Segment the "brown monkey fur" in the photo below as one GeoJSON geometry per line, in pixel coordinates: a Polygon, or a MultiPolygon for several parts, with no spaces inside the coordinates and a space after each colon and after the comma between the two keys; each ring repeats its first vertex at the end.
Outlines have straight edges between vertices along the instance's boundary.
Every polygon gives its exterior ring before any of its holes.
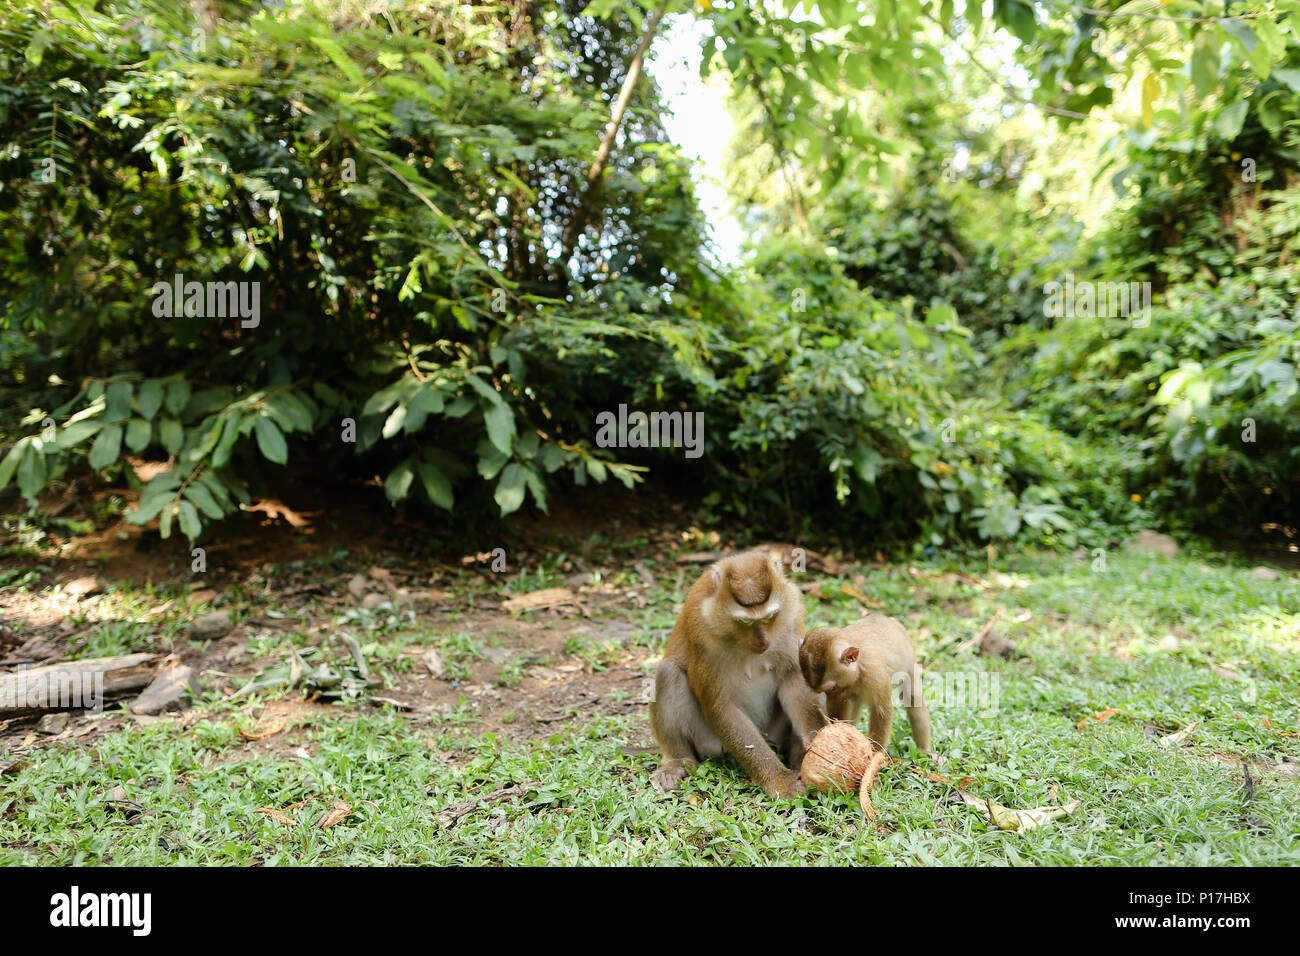
{"type": "Polygon", "coordinates": [[[804,790],[797,772],[783,765],[767,741],[787,739],[790,762],[798,768],[809,741],[826,722],[817,700],[799,672],[798,648],[804,629],[804,612],[799,589],[785,578],[780,559],[760,550],[726,557],[706,570],[690,589],[655,676],[655,699],[650,706],[650,721],[663,760],[651,779],[659,790],[674,791],[694,763],[729,752],[770,798],[793,797],[804,790]]]}
{"type": "Polygon", "coordinates": [[[893,721],[893,683],[899,683],[913,738],[922,751],[931,753],[929,712],[925,706],[913,647],[905,629],[898,621],[883,614],[873,614],[845,628],[819,628],[809,631],[800,645],[799,659],[802,672],[808,684],[815,692],[826,695],[827,713],[831,718],[856,722],[864,703],[868,705],[870,717],[870,739],[877,750],[887,750],[893,721]]]}

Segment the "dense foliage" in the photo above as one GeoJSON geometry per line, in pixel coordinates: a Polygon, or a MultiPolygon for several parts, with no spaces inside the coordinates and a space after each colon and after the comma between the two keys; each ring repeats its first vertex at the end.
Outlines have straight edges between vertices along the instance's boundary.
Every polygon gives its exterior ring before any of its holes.
{"type": "Polygon", "coordinates": [[[971,542],[1029,534],[1073,547],[1154,519],[1151,507],[1208,526],[1297,518],[1297,154],[1300,66],[1290,19],[1300,3],[1246,4],[1234,19],[1176,0],[1159,19],[1107,19],[1061,4],[991,3],[989,13],[905,0],[861,14],[851,2],[821,2],[817,23],[735,3],[675,5],[708,22],[705,67],[730,73],[752,160],[742,195],[757,231],[750,260],[713,268],[700,254],[705,231],[686,161],[664,134],[654,76],[641,76],[602,170],[593,161],[648,18],[634,5],[601,2],[208,4],[195,10],[143,0],[10,7],[0,23],[0,219],[0,366],[6,377],[0,480],[30,502],[79,472],[140,489],[131,520],[195,538],[287,475],[382,487],[390,500],[419,499],[466,523],[513,512],[590,482],[685,479],[694,501],[775,529],[971,542]],[[1092,172],[1119,190],[1102,229],[1068,220],[1027,177],[1070,141],[970,121],[961,96],[1009,98],[1019,116],[1030,93],[1062,120],[1109,107],[1130,87],[1138,95],[1092,172]],[[1043,286],[1064,271],[1154,284],[1151,320],[1043,314],[1043,286]],[[597,443],[597,417],[620,408],[704,413],[704,455],[597,443]],[[983,58],[1010,36],[1035,85],[1021,92],[944,58],[958,47],[983,58]]]}

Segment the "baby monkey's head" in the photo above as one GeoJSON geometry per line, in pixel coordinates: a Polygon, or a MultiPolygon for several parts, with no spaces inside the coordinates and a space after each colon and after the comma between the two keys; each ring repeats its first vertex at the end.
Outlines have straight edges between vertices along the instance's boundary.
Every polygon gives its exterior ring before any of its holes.
{"type": "Polygon", "coordinates": [[[858,682],[858,648],[842,637],[840,629],[823,627],[810,630],[800,643],[799,656],[800,666],[805,679],[814,692],[827,694],[831,698],[841,696],[851,691],[858,682]]]}

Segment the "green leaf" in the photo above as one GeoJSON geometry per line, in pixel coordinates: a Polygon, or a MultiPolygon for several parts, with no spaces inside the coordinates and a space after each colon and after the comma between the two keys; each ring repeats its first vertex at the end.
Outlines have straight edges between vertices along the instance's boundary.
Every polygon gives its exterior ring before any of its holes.
{"type": "Polygon", "coordinates": [[[12,478],[21,457],[25,444],[23,440],[13,446],[0,464],[0,488],[6,487],[12,478]]]}
{"type": "Polygon", "coordinates": [[[543,469],[548,473],[554,472],[567,460],[570,454],[558,445],[549,442],[542,448],[541,462],[543,469]]]}
{"type": "Polygon", "coordinates": [[[1221,20],[1216,23],[1227,35],[1236,40],[1244,53],[1248,56],[1254,52],[1258,42],[1254,31],[1246,22],[1237,20],[1221,20]]]}
{"type": "Polygon", "coordinates": [[[128,422],[126,430],[126,444],[131,451],[138,453],[142,451],[149,445],[152,434],[152,426],[150,422],[140,418],[135,418],[128,422]]]}
{"type": "Polygon", "coordinates": [[[180,421],[174,417],[164,415],[159,422],[159,435],[160,441],[164,448],[169,454],[174,455],[178,453],[183,443],[183,431],[180,421]]]}
{"type": "Polygon", "coordinates": [[[1156,404],[1167,404],[1173,401],[1186,386],[1202,377],[1203,371],[1200,363],[1186,363],[1167,375],[1155,398],[1156,404]]]}
{"type": "Polygon", "coordinates": [[[162,405],[164,394],[164,387],[162,382],[154,379],[143,382],[136,397],[140,413],[144,419],[151,421],[162,405]]]}
{"type": "Polygon", "coordinates": [[[76,446],[86,439],[100,431],[105,426],[101,420],[83,420],[71,423],[58,430],[56,437],[55,448],[60,451],[67,451],[76,446]]]}
{"type": "Polygon", "coordinates": [[[440,390],[435,385],[426,382],[412,397],[407,405],[404,423],[402,427],[405,434],[412,434],[423,426],[429,414],[434,414],[442,412],[444,408],[444,399],[440,390]]]}
{"type": "Polygon", "coordinates": [[[220,438],[212,450],[211,459],[211,465],[215,468],[224,467],[229,461],[235,445],[239,438],[242,430],[242,426],[246,420],[234,415],[230,415],[225,419],[220,438]]]}
{"type": "Polygon", "coordinates": [[[1201,30],[1197,35],[1191,61],[1191,73],[1195,92],[1198,97],[1206,97],[1218,86],[1219,58],[1220,45],[1216,40],[1215,34],[1210,30],[1201,30]]]}
{"type": "Polygon", "coordinates": [[[1294,92],[1300,92],[1300,69],[1294,68],[1278,68],[1273,71],[1273,77],[1288,87],[1294,92]]]}
{"type": "Polygon", "coordinates": [[[544,512],[548,511],[545,487],[539,475],[532,468],[525,468],[525,482],[535,501],[540,510],[544,512]]]}
{"type": "Polygon", "coordinates": [[[480,476],[486,480],[490,480],[495,477],[509,460],[509,455],[502,453],[489,442],[480,442],[476,449],[479,456],[477,464],[477,469],[480,476]]]}
{"type": "Polygon", "coordinates": [[[30,499],[35,497],[44,485],[47,474],[47,468],[44,454],[36,447],[35,443],[29,441],[24,446],[24,452],[17,469],[18,487],[24,498],[30,499]]]}
{"type": "Polygon", "coordinates": [[[405,499],[408,495],[414,478],[414,471],[411,460],[407,459],[400,463],[390,474],[386,480],[384,486],[385,493],[389,501],[394,502],[405,499]]]}
{"type": "Polygon", "coordinates": [[[394,409],[385,423],[382,432],[383,438],[390,438],[397,434],[402,428],[407,416],[407,406],[398,404],[394,409]]]}
{"type": "Polygon", "coordinates": [[[468,396],[458,396],[446,405],[444,414],[450,418],[460,418],[476,407],[476,403],[468,396]]]}
{"type": "Polygon", "coordinates": [[[123,433],[121,424],[112,424],[100,431],[92,447],[88,457],[88,464],[94,470],[99,471],[116,461],[119,455],[123,433]]]}
{"type": "Polygon", "coordinates": [[[425,490],[433,504],[449,511],[453,510],[454,498],[451,486],[448,480],[441,470],[431,463],[422,461],[418,463],[416,467],[425,490]]]}
{"type": "Polygon", "coordinates": [[[409,374],[372,395],[363,408],[362,417],[383,413],[398,402],[407,398],[419,387],[420,383],[409,374]]]}
{"type": "Polygon", "coordinates": [[[34,68],[41,65],[45,51],[53,44],[54,33],[47,29],[40,29],[33,34],[24,54],[26,61],[34,68]]]}
{"type": "Polygon", "coordinates": [[[1036,19],[1034,10],[1030,5],[1019,0],[995,0],[994,8],[996,19],[1001,23],[1015,36],[1023,42],[1028,43],[1033,41],[1036,31],[1036,19]]]}
{"type": "Polygon", "coordinates": [[[170,506],[172,499],[168,493],[158,493],[151,496],[147,493],[154,483],[152,481],[146,488],[135,510],[127,513],[125,518],[128,522],[139,526],[143,526],[158,516],[164,506],[170,506]]]}
{"type": "Polygon", "coordinates": [[[202,526],[198,513],[194,505],[188,501],[181,501],[179,508],[179,520],[181,529],[188,540],[193,541],[199,536],[202,526]]]}
{"type": "Polygon", "coordinates": [[[203,485],[193,481],[185,490],[184,497],[195,504],[204,514],[213,519],[221,519],[224,515],[224,511],[218,504],[209,489],[203,485]]]}
{"type": "Polygon", "coordinates": [[[501,516],[506,516],[519,509],[523,503],[525,495],[525,470],[518,464],[512,463],[505,468],[497,485],[494,497],[501,510],[501,516]]]}
{"type": "Polygon", "coordinates": [[[489,404],[484,409],[484,418],[489,440],[501,452],[508,455],[511,451],[513,440],[516,433],[515,422],[513,412],[503,404],[489,404]]]}
{"type": "Polygon", "coordinates": [[[359,85],[364,82],[364,75],[358,66],[350,59],[337,42],[328,37],[317,35],[312,35],[309,40],[315,45],[354,83],[359,85]]]}
{"type": "Polygon", "coordinates": [[[130,382],[110,382],[106,388],[106,411],[105,416],[108,422],[113,423],[122,421],[130,416],[133,387],[130,382]]]}
{"type": "Polygon", "coordinates": [[[1244,122],[1248,107],[1247,101],[1241,100],[1223,109],[1215,116],[1213,125],[1217,133],[1225,140],[1230,142],[1238,136],[1244,122]]]}
{"type": "Polygon", "coordinates": [[[179,379],[168,383],[166,392],[165,405],[166,409],[171,415],[179,417],[187,405],[191,396],[191,389],[187,380],[179,379]]]}
{"type": "Polygon", "coordinates": [[[441,413],[444,408],[444,398],[438,387],[430,383],[425,383],[421,389],[413,396],[410,402],[410,406],[427,414],[434,414],[441,413]]]}
{"type": "Polygon", "coordinates": [[[254,429],[256,440],[262,455],[272,462],[283,465],[287,463],[287,444],[281,431],[269,417],[258,417],[255,422],[254,429]]]}

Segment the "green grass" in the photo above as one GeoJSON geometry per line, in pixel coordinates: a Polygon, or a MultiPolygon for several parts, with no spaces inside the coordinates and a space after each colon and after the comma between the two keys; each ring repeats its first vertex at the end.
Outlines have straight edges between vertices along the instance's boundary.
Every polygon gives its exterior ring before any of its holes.
{"type": "MultiPolygon", "coordinates": [[[[266,756],[237,734],[250,720],[229,703],[201,700],[206,717],[184,730],[171,721],[114,733],[87,749],[72,742],[27,756],[32,765],[0,779],[0,863],[245,864],[1063,864],[1300,864],[1300,781],[1288,774],[1300,760],[1300,715],[1300,586],[1293,575],[1268,583],[1212,556],[1154,562],[1115,553],[1104,574],[1068,557],[1025,555],[1003,561],[999,569],[1024,587],[980,589],[925,566],[918,578],[897,567],[867,572],[867,593],[928,638],[918,643],[933,687],[963,673],[997,689],[996,702],[950,699],[932,702],[936,749],[947,758],[941,766],[912,750],[901,711],[892,745],[904,762],[884,770],[872,795],[879,819],[870,826],[850,796],[770,802],[727,760],[699,767],[677,795],[657,795],[647,785],[657,757],[622,752],[648,735],[645,713],[587,718],[541,740],[521,741],[486,735],[464,711],[426,724],[361,707],[343,708],[285,734],[302,755],[266,756]],[[978,810],[952,801],[954,787],[907,770],[907,762],[951,779],[974,778],[967,790],[1011,807],[1027,808],[1078,800],[1081,808],[1065,821],[1020,834],[993,830],[978,810]],[[1003,608],[998,628],[1024,657],[990,660],[954,649],[1003,608]],[[522,781],[542,782],[528,794],[474,810],[445,830],[436,821],[439,810],[522,781]],[[102,800],[118,784],[149,813],[132,821],[102,800]],[[324,832],[311,825],[340,798],[354,807],[348,820],[324,832]],[[292,828],[255,811],[303,802],[292,828]],[[1182,746],[1162,746],[1158,737],[1198,721],[1182,746]],[[1254,792],[1247,800],[1241,758],[1251,762],[1254,792]],[[1100,724],[1090,718],[1112,707],[1119,712],[1100,724]]],[[[823,600],[809,599],[809,624],[846,622],[857,615],[855,602],[826,585],[823,600]]],[[[481,640],[454,624],[436,643],[471,660],[481,640]]],[[[664,626],[664,604],[629,613],[645,632],[664,626]]],[[[989,580],[976,564],[958,570],[989,580]]]]}

